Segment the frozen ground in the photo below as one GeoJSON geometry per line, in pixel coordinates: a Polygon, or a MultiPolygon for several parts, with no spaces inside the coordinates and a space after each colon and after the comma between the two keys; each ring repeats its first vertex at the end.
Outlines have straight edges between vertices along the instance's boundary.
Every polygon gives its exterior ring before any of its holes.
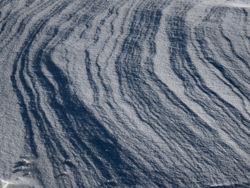
{"type": "Polygon", "coordinates": [[[0,0],[0,128],[0,188],[74,188],[117,187],[154,188],[158,187],[175,188],[230,188],[234,187],[245,188],[250,187],[250,24],[250,1],[206,0],[75,0],[0,0]]]}

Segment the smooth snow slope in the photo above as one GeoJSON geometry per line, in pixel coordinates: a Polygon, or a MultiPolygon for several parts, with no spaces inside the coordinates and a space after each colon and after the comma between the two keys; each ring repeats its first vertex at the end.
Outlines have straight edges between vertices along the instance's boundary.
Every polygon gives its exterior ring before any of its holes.
{"type": "Polygon", "coordinates": [[[250,24],[250,1],[211,0],[108,0],[0,0],[0,107],[0,185],[4,188],[34,187],[38,188],[103,187],[133,187],[147,188],[164,187],[169,188],[250,187],[250,24]]]}

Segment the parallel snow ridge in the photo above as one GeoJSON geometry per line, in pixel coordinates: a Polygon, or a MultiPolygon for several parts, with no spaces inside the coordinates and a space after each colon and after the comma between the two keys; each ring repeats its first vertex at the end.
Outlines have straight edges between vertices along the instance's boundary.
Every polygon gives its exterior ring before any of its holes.
{"type": "MultiPolygon", "coordinates": [[[[7,66],[11,66],[12,72],[1,76],[8,76],[11,81],[10,86],[18,99],[25,132],[23,155],[28,157],[32,162],[28,169],[29,175],[24,178],[37,182],[37,187],[181,187],[228,187],[233,186],[248,187],[250,182],[250,52],[249,2],[245,1],[205,1],[181,0],[175,1],[165,0],[108,0],[52,0],[48,1],[22,0],[1,0],[0,5],[0,54],[7,66]]],[[[22,169],[9,172],[10,180],[27,172],[22,169]]]]}

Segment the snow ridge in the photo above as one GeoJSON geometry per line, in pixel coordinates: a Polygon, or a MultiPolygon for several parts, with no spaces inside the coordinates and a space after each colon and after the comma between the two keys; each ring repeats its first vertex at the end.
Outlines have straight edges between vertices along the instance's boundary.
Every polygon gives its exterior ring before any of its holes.
{"type": "Polygon", "coordinates": [[[230,187],[235,186],[246,187],[250,186],[250,85],[249,42],[250,36],[249,11],[250,4],[246,1],[216,1],[126,0],[94,0],[42,0],[0,0],[0,51],[2,64],[1,77],[1,102],[3,106],[0,112],[3,120],[1,126],[10,137],[1,135],[2,142],[0,177],[4,187],[18,186],[31,187],[151,187],[230,187]],[[17,139],[13,140],[13,156],[9,152],[8,144],[18,133],[17,139]],[[9,127],[14,121],[19,122],[9,127]]]}

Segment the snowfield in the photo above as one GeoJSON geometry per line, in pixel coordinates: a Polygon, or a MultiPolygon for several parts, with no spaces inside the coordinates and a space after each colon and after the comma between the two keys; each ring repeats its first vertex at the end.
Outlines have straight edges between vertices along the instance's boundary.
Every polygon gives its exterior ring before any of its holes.
{"type": "Polygon", "coordinates": [[[228,188],[234,187],[245,188],[250,187],[250,1],[244,0],[100,0],[0,0],[0,167],[0,188],[96,188],[100,187],[139,188],[228,188]]]}

